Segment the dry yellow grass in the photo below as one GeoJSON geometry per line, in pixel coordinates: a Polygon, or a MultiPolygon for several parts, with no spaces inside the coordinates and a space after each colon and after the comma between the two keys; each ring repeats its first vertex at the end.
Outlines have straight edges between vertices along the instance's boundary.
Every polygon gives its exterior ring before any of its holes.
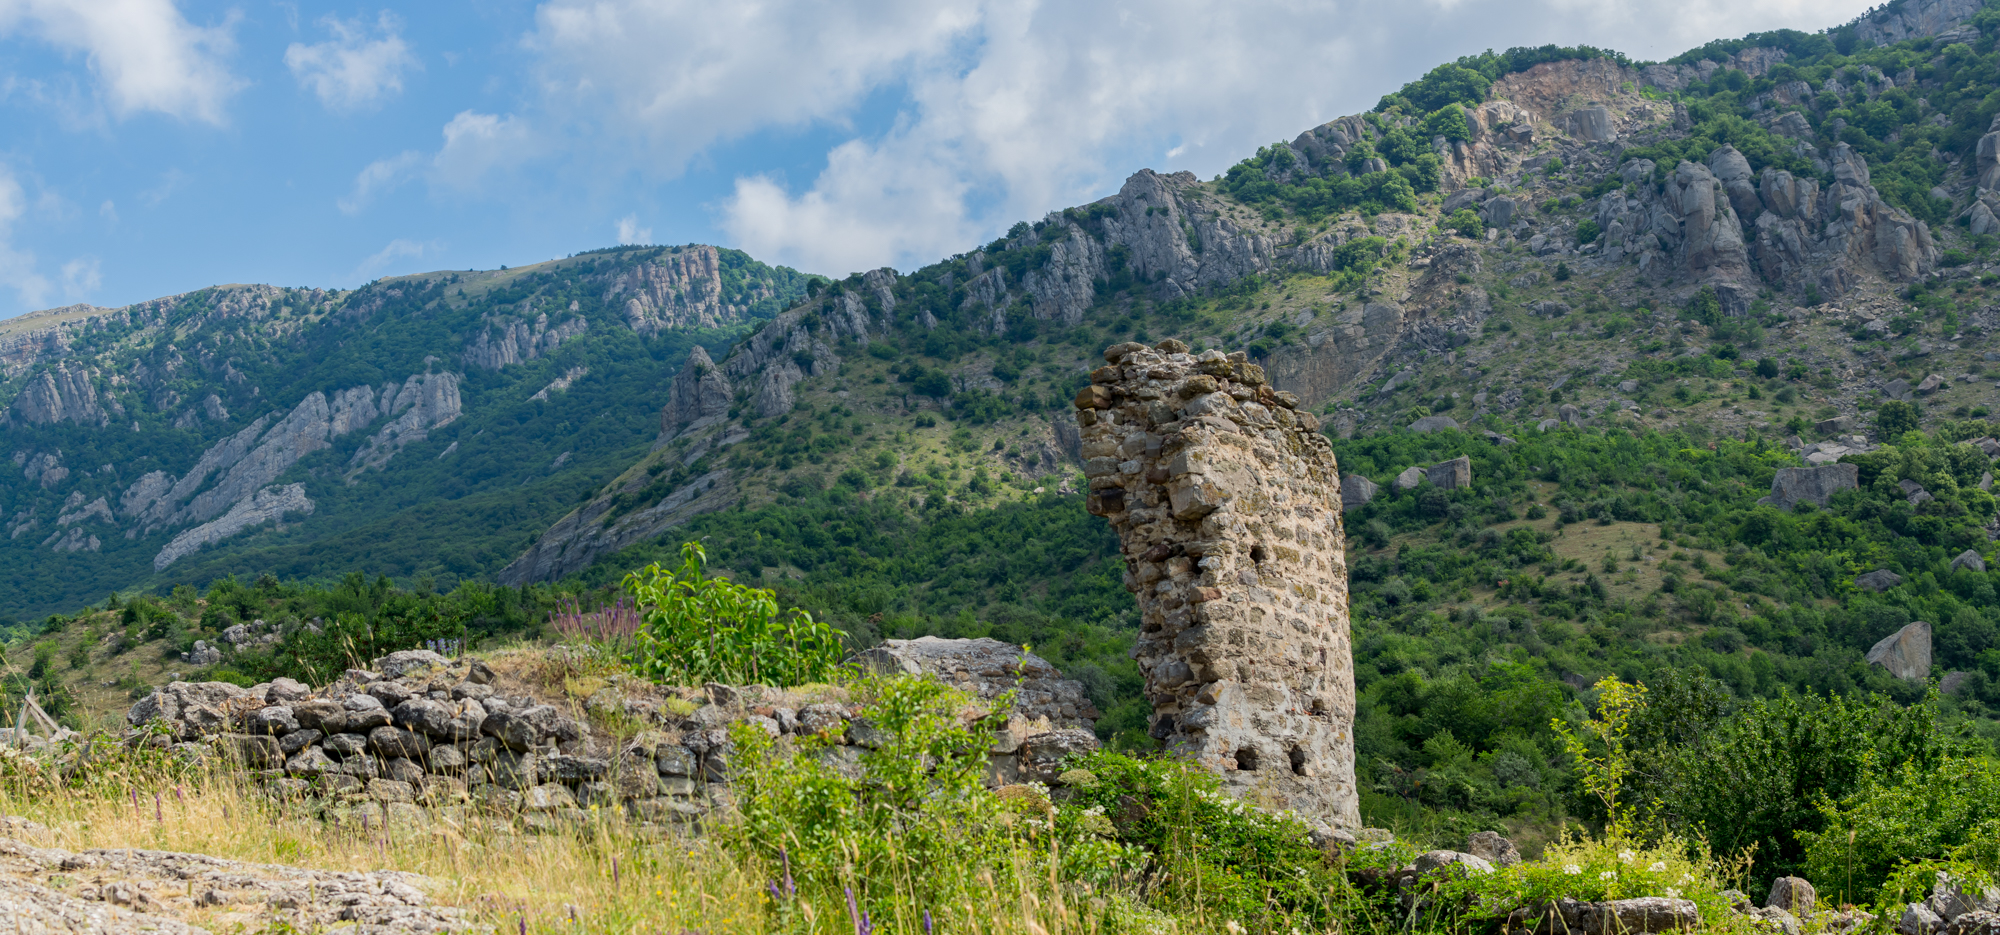
{"type": "MultiPolygon", "coordinates": [[[[157,780],[131,773],[104,777],[83,788],[49,788],[14,782],[0,783],[0,814],[27,818],[48,828],[28,844],[72,850],[133,848],[197,853],[248,862],[340,871],[396,870],[420,874],[433,881],[428,894],[436,904],[466,908],[478,922],[504,933],[690,932],[719,933],[788,932],[847,933],[854,930],[845,904],[797,900],[788,911],[775,904],[767,889],[783,869],[747,864],[742,856],[715,842],[685,834],[641,835],[619,815],[592,812],[591,821],[544,833],[524,833],[518,821],[468,817],[452,809],[433,809],[428,829],[323,821],[298,804],[273,802],[250,786],[220,774],[196,773],[157,780]]],[[[979,900],[952,906],[898,907],[894,918],[876,920],[875,932],[922,931],[922,910],[931,910],[935,932],[1038,935],[1104,932],[1111,904],[1050,889],[1005,887],[988,890],[979,900]]],[[[223,931],[283,931],[280,915],[245,916],[239,908],[198,906],[167,906],[186,922],[223,931]]],[[[1181,931],[1181,926],[1120,902],[1115,930],[1181,931]]]]}

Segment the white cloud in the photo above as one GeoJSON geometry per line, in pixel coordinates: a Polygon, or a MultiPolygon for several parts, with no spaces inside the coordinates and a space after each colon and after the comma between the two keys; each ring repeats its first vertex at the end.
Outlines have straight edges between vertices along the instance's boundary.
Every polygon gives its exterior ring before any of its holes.
{"type": "Polygon", "coordinates": [[[444,145],[430,162],[433,184],[464,190],[476,189],[490,173],[517,165],[533,155],[533,134],[527,120],[513,115],[500,116],[467,110],[456,115],[443,129],[444,145]]]}
{"type": "Polygon", "coordinates": [[[459,113],[442,128],[443,144],[434,155],[413,150],[371,163],[358,174],[350,194],[336,202],[342,213],[358,214],[378,195],[422,174],[434,190],[448,190],[460,193],[477,193],[492,174],[512,169],[534,156],[538,150],[528,120],[514,115],[481,114],[470,110],[459,113]]]}
{"type": "Polygon", "coordinates": [[[437,253],[443,246],[435,241],[417,241],[399,238],[393,240],[382,249],[361,261],[354,274],[356,279],[374,279],[390,269],[398,260],[417,259],[437,253]]]}
{"type": "Polygon", "coordinates": [[[300,84],[314,91],[324,106],[337,111],[356,111],[372,107],[403,91],[403,71],[422,67],[399,32],[402,23],[385,10],[374,25],[381,38],[369,39],[369,27],[360,19],[348,21],[329,16],[319,22],[334,35],[329,41],[315,44],[292,43],[285,52],[284,61],[300,84]]]}
{"type": "Polygon", "coordinates": [[[889,1],[868,7],[787,0],[719,7],[685,0],[548,0],[526,45],[542,56],[545,101],[537,132],[559,125],[582,144],[570,157],[606,169],[670,176],[712,145],[776,127],[845,127],[883,98],[901,101],[888,128],[854,132],[831,147],[818,177],[796,188],[776,177],[746,172],[719,208],[720,227],[762,259],[833,273],[885,264],[907,267],[964,249],[1014,221],[1103,195],[1127,174],[1168,153],[1154,168],[1212,175],[1261,145],[1373,105],[1379,97],[1451,57],[1512,45],[1585,44],[1620,49],[1638,58],[1664,58],[1717,37],[1781,27],[1818,28],[1860,13],[1866,0],[1743,2],[1697,0],[1671,5],[1625,0],[1445,0],[1413,4],[1279,1],[1232,4],[1169,0],[1147,6],[1002,0],[889,1]]]}
{"type": "Polygon", "coordinates": [[[0,164],[0,284],[15,291],[20,306],[27,309],[40,307],[50,290],[50,282],[36,271],[36,260],[33,254],[15,249],[12,243],[13,227],[28,212],[28,198],[12,170],[0,164]]]}
{"type": "Polygon", "coordinates": [[[232,12],[221,26],[198,27],[189,23],[170,0],[0,0],[0,36],[25,33],[64,50],[84,53],[99,86],[97,92],[120,119],[146,110],[217,125],[227,122],[224,104],[243,84],[223,63],[235,46],[231,34],[238,14],[232,12]]]}
{"type": "Polygon", "coordinates": [[[114,201],[107,199],[101,203],[98,214],[115,226],[119,220],[119,216],[114,201]]]}
{"type": "Polygon", "coordinates": [[[101,285],[101,264],[99,258],[92,256],[75,258],[63,265],[61,270],[63,294],[72,301],[80,300],[97,291],[101,285]]]}
{"type": "Polygon", "coordinates": [[[651,243],[652,231],[651,227],[640,227],[636,213],[620,219],[616,222],[616,230],[617,242],[621,245],[639,245],[651,243]]]}
{"type": "Polygon", "coordinates": [[[397,156],[373,162],[359,173],[349,196],[338,200],[337,205],[342,212],[351,215],[359,213],[379,192],[391,188],[405,180],[425,162],[425,155],[416,151],[406,151],[397,156]]]}
{"type": "Polygon", "coordinates": [[[864,4],[803,2],[799,0],[722,4],[698,0],[553,0],[536,10],[537,28],[525,45],[543,55],[544,88],[555,111],[581,108],[585,119],[607,112],[618,117],[609,132],[641,144],[646,161],[673,173],[709,145],[774,125],[798,125],[841,115],[865,95],[897,80],[913,64],[945,54],[980,25],[979,0],[887,0],[864,4]]]}

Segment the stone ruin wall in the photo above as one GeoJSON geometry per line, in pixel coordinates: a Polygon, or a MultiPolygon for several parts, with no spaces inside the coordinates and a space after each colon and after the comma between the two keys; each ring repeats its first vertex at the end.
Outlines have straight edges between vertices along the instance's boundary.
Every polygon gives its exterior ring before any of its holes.
{"type": "Polygon", "coordinates": [[[1315,824],[1360,829],[1352,731],[1355,707],[1339,470],[1312,414],[1297,410],[1297,398],[1270,388],[1263,370],[1240,353],[1191,355],[1184,343],[1167,339],[1154,348],[1131,342],[1113,346],[1076,399],[1092,512],[1110,520],[1127,561],[1126,586],[1137,598],[1144,619],[1134,655],[1145,677],[1153,737],[1217,774],[1231,792],[1258,805],[1291,809],[1315,824]]]}

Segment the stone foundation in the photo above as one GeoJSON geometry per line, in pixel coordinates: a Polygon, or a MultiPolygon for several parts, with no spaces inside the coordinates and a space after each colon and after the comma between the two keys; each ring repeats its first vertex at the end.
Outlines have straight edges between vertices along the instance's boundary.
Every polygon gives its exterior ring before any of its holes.
{"type": "Polygon", "coordinates": [[[1349,829],[1360,828],[1354,773],[1354,695],[1339,474],[1328,442],[1291,394],[1272,391],[1261,369],[1240,353],[1191,355],[1180,341],[1168,340],[1153,348],[1132,342],[1113,346],[1076,399],[1092,512],[1107,518],[1119,535],[1127,562],[1126,587],[1137,595],[1144,626],[1135,651],[1153,707],[1152,736],[1220,775],[1232,793],[1262,806],[1292,809],[1312,821],[1349,829]]]}

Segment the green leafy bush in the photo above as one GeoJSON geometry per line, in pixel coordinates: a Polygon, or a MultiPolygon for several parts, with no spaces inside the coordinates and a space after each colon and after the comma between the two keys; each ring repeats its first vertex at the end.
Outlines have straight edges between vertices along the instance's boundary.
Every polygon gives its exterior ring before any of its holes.
{"type": "Polygon", "coordinates": [[[1484,230],[1484,224],[1475,212],[1469,209],[1460,209],[1444,220],[1442,225],[1445,229],[1453,231],[1467,238],[1476,238],[1482,235],[1484,230]]]}
{"type": "Polygon", "coordinates": [[[2000,864],[2000,762],[1988,757],[1944,759],[1929,763],[1907,762],[1891,775],[1876,777],[1842,800],[1826,799],[1819,803],[1820,828],[1802,834],[1807,875],[1825,890],[1839,893],[1843,902],[1872,902],[1899,867],[1907,863],[1958,858],[1978,860],[1989,873],[2000,864]]]}
{"type": "Polygon", "coordinates": [[[788,686],[827,681],[835,676],[844,651],[841,632],[796,608],[780,615],[775,593],[704,575],[707,555],[699,541],[682,545],[680,569],[668,573],[656,562],[628,575],[622,585],[644,620],[635,636],[634,665],[645,676],[671,684],[698,684],[710,681],[788,686]]]}

